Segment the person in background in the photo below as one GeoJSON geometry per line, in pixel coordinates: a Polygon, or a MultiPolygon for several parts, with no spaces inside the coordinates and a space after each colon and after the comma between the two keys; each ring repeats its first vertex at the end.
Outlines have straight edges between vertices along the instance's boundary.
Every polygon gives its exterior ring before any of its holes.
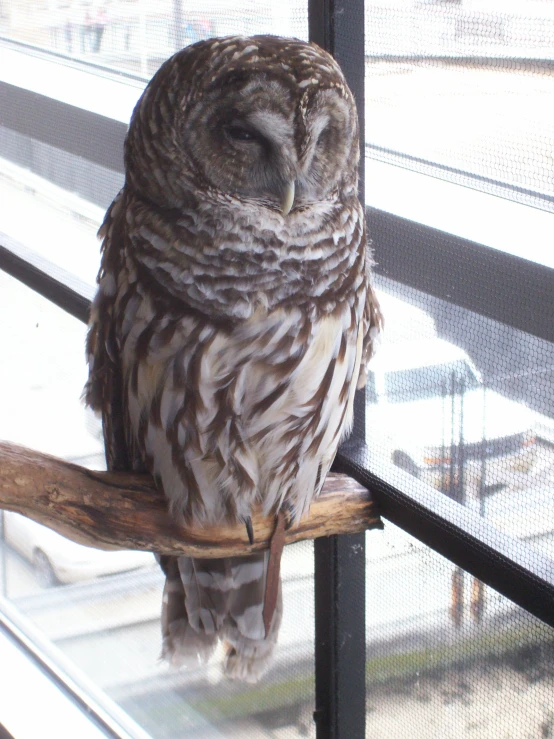
{"type": "Polygon", "coordinates": [[[76,42],[78,33],[80,29],[81,21],[81,12],[77,2],[73,1],[65,11],[65,34],[66,48],[68,53],[71,54],[74,49],[74,39],[76,42]]]}
{"type": "Polygon", "coordinates": [[[100,51],[103,35],[108,22],[108,14],[106,5],[104,4],[97,8],[92,24],[92,34],[93,44],[92,49],[96,54],[100,51]]]}
{"type": "Polygon", "coordinates": [[[93,11],[90,7],[86,7],[82,13],[81,24],[81,50],[83,54],[93,49],[93,38],[94,34],[93,29],[93,11]]]}

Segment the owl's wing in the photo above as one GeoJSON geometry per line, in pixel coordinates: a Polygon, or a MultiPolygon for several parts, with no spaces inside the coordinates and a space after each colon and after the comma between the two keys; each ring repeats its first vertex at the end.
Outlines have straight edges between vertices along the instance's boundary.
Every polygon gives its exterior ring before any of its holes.
{"type": "Polygon", "coordinates": [[[383,329],[384,321],[377,296],[368,275],[367,282],[367,291],[362,324],[363,335],[362,352],[362,358],[360,366],[360,372],[357,385],[357,389],[361,389],[365,387],[367,379],[367,366],[374,352],[376,340],[383,329]]]}
{"type": "Polygon", "coordinates": [[[92,304],[86,346],[86,351],[89,368],[89,377],[83,392],[85,403],[102,416],[107,468],[111,470],[123,470],[140,469],[142,465],[137,454],[130,447],[130,441],[125,431],[125,416],[122,373],[114,317],[117,277],[120,272],[125,236],[124,201],[123,189],[110,206],[98,234],[103,239],[101,267],[98,278],[98,291],[92,304]]]}

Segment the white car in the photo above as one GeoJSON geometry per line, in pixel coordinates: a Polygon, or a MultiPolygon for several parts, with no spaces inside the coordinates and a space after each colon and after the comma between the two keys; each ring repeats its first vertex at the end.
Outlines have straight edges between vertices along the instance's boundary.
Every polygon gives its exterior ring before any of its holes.
{"type": "Polygon", "coordinates": [[[136,551],[105,551],[77,544],[46,527],[16,513],[4,511],[4,540],[33,564],[41,584],[49,586],[61,583],[71,583],[144,567],[149,567],[155,565],[155,559],[151,553],[136,551]]]}
{"type": "Polygon", "coordinates": [[[523,404],[512,400],[491,389],[484,387],[479,373],[465,351],[452,343],[435,337],[416,341],[384,342],[370,363],[367,386],[367,428],[368,444],[395,464],[427,483],[446,491],[452,490],[450,476],[460,475],[460,460],[463,460],[465,490],[491,492],[509,484],[517,484],[532,467],[536,458],[535,414],[523,404]]]}

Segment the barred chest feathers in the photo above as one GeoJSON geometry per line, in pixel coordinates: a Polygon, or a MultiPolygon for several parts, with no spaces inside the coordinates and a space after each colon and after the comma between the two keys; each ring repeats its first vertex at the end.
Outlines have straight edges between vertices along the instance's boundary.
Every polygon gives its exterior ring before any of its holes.
{"type": "Polygon", "coordinates": [[[352,306],[348,301],[338,304],[334,312],[312,320],[298,308],[281,308],[269,312],[260,307],[249,319],[228,330],[193,315],[177,318],[157,316],[153,301],[147,294],[129,303],[121,327],[122,365],[130,429],[146,463],[163,488],[174,512],[196,523],[216,522],[226,519],[247,519],[253,502],[260,502],[267,513],[286,503],[296,521],[306,512],[313,497],[319,493],[342,435],[349,429],[362,352],[361,320],[365,295],[360,293],[352,306]]]}

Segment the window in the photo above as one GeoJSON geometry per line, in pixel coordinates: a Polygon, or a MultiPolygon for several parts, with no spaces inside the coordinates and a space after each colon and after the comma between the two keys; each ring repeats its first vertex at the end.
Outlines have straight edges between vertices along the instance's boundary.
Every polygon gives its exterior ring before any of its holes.
{"type": "Polygon", "coordinates": [[[1,340],[0,437],[95,469],[104,464],[99,422],[78,403],[86,373],[83,349],[87,300],[92,297],[99,258],[96,234],[106,208],[123,183],[122,144],[129,115],[147,80],[175,49],[211,35],[273,33],[313,39],[335,52],[359,101],[365,139],[364,180],[369,230],[376,261],[375,282],[386,320],[385,336],[371,367],[366,391],[357,398],[354,432],[338,456],[337,467],[367,484],[380,502],[386,529],[287,546],[283,566],[285,608],[277,661],[265,679],[255,687],[222,681],[217,663],[174,673],[159,663],[159,612],[163,577],[150,554],[86,550],[10,512],[0,513],[0,611],[21,619],[18,627],[52,663],[51,680],[70,685],[117,736],[174,736],[360,739],[367,736],[422,737],[549,736],[553,729],[552,694],[554,421],[551,240],[554,197],[551,178],[554,2],[523,0],[516,4],[405,0],[351,0],[339,8],[324,1],[210,3],[195,10],[179,1],[114,0],[108,3],[52,2],[25,3],[9,0],[0,5],[0,263],[1,340]],[[45,287],[38,270],[72,289],[45,287]]]}
{"type": "MultiPolygon", "coordinates": [[[[539,327],[543,292],[526,281],[526,270],[553,284],[549,247],[553,206],[548,159],[554,131],[545,107],[554,89],[549,50],[553,44],[552,3],[477,3],[459,2],[366,2],[366,197],[385,316],[391,315],[390,331],[372,365],[377,395],[367,399],[366,436],[369,451],[357,457],[357,464],[377,472],[379,457],[410,476],[401,483],[413,492],[412,507],[398,518],[409,531],[421,482],[433,490],[435,515],[453,502],[526,544],[526,561],[538,563],[541,552],[552,556],[550,517],[542,502],[552,495],[552,332],[539,327]],[[405,303],[403,311],[386,303],[390,296],[405,303]],[[520,320],[525,312],[535,312],[535,325],[520,320]],[[397,316],[403,314],[405,327],[400,333],[397,316]]],[[[551,719],[538,698],[552,689],[549,680],[539,679],[535,695],[524,665],[537,667],[551,648],[552,632],[467,573],[420,545],[421,525],[413,525],[417,540],[387,524],[383,533],[368,533],[366,547],[377,556],[368,566],[367,620],[369,736],[499,736],[505,731],[522,738],[528,730],[549,733],[551,719]],[[500,718],[491,706],[512,706],[500,718]],[[390,555],[382,559],[384,541],[390,555]],[[516,684],[522,692],[509,697],[516,684]]]]}

